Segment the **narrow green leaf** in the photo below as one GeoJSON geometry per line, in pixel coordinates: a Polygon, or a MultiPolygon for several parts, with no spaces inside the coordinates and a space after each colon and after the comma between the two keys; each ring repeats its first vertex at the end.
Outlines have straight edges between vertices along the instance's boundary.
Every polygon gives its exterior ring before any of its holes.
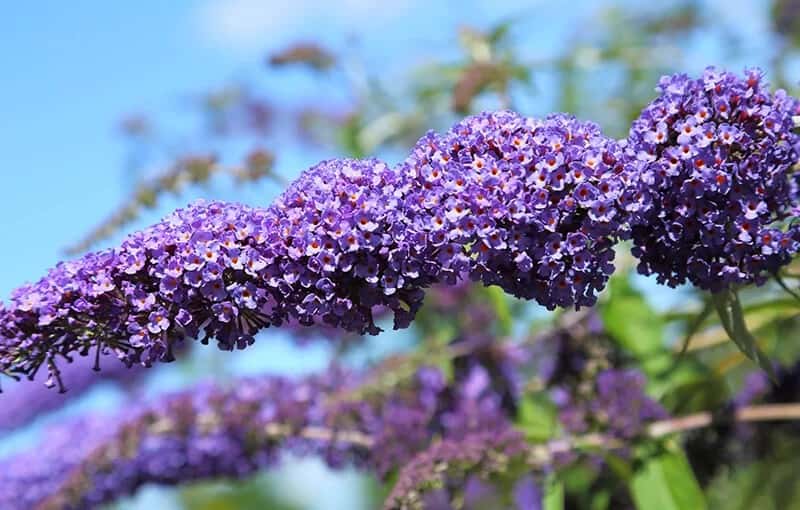
{"type": "Polygon", "coordinates": [[[487,36],[488,41],[493,45],[503,42],[503,40],[507,38],[510,29],[514,20],[512,19],[508,19],[499,23],[494,27],[491,30],[487,36]]]}
{"type": "MultiPolygon", "coordinates": [[[[641,360],[646,360],[663,350],[663,335],[664,325],[662,317],[652,309],[641,293],[631,286],[626,275],[611,278],[609,285],[609,298],[601,308],[601,314],[605,327],[620,346],[641,360]]],[[[663,368],[659,366],[652,369],[663,368]]]]}
{"type": "Polygon", "coordinates": [[[563,483],[554,476],[556,475],[550,475],[547,479],[545,485],[545,489],[543,497],[543,510],[564,510],[564,488],[563,483]]]}
{"type": "Polygon", "coordinates": [[[779,274],[775,274],[774,278],[781,288],[787,293],[792,296],[795,300],[800,301],[800,295],[790,288],[781,277],[779,274]]]}
{"type": "Polygon", "coordinates": [[[630,484],[630,491],[637,508],[641,510],[657,509],[662,510],[705,510],[707,506],[703,493],[683,452],[675,451],[670,451],[648,459],[642,467],[636,471],[630,484]]]}
{"type": "Polygon", "coordinates": [[[621,457],[609,451],[604,457],[607,464],[611,469],[615,476],[626,483],[629,483],[633,476],[633,469],[629,462],[621,457]]]}
{"type": "Polygon", "coordinates": [[[520,401],[517,421],[519,427],[525,434],[528,439],[536,441],[543,441],[552,438],[556,432],[558,423],[556,409],[552,402],[543,394],[527,395],[520,401]]]}
{"type": "Polygon", "coordinates": [[[776,378],[773,366],[769,358],[759,348],[756,340],[747,327],[738,294],[733,290],[727,290],[712,294],[712,301],[720,318],[721,324],[728,335],[744,355],[755,362],[774,380],[776,378]]]}
{"type": "Polygon", "coordinates": [[[681,349],[678,356],[683,356],[686,352],[693,336],[697,333],[704,322],[710,316],[714,309],[714,303],[710,300],[703,304],[704,305],[700,313],[693,317],[689,322],[687,326],[687,330],[683,340],[681,349]]]}
{"type": "Polygon", "coordinates": [[[485,287],[486,292],[494,310],[496,320],[499,327],[498,333],[502,336],[510,335],[513,328],[513,316],[508,298],[501,288],[496,286],[485,287]]]}

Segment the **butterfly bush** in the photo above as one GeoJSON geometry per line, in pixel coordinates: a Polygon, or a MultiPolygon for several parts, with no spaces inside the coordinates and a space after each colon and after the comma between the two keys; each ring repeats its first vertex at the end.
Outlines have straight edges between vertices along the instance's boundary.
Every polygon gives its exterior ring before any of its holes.
{"type": "Polygon", "coordinates": [[[780,227],[797,214],[797,188],[792,172],[798,158],[798,136],[793,131],[793,116],[800,113],[800,103],[782,90],[770,94],[759,69],[746,70],[744,77],[709,67],[700,78],[693,79],[683,74],[662,77],[657,88],[660,95],[644,109],[631,128],[629,142],[641,167],[641,178],[645,185],[647,206],[636,215],[633,229],[634,255],[640,259],[639,271],[644,274],[656,274],[659,282],[674,286],[689,281],[699,288],[716,291],[738,284],[763,283],[768,275],[787,263],[800,245],[800,232],[797,226],[780,227]]]}
{"type": "Polygon", "coordinates": [[[566,433],[573,435],[598,432],[609,438],[630,440],[643,435],[649,422],[669,418],[667,411],[646,393],[646,377],[636,369],[626,368],[613,341],[605,330],[597,313],[589,313],[569,328],[558,328],[551,333],[548,338],[534,346],[532,356],[537,364],[537,373],[544,389],[548,392],[558,411],[559,419],[566,433]]]}
{"type": "MultiPolygon", "coordinates": [[[[80,508],[93,507],[131,493],[142,484],[150,482],[170,484],[212,477],[242,477],[277,462],[279,448],[286,438],[269,436],[266,426],[276,424],[287,429],[285,436],[292,436],[292,431],[320,421],[322,414],[322,392],[336,387],[346,387],[350,381],[345,373],[333,373],[295,382],[280,378],[248,379],[229,389],[212,385],[201,386],[185,392],[168,396],[152,404],[127,406],[118,416],[92,416],[52,427],[46,434],[47,439],[41,447],[5,460],[0,479],[0,508],[80,508]]],[[[299,449],[308,448],[334,456],[348,454],[349,443],[333,441],[329,444],[298,439],[293,446],[299,449]]]]}
{"type": "Polygon", "coordinates": [[[194,480],[223,477],[241,478],[278,463],[284,452],[321,457],[331,467],[355,466],[384,477],[410,460],[418,452],[426,448],[434,434],[455,439],[509,427],[511,422],[498,408],[480,403],[497,399],[488,386],[467,378],[448,385],[439,369],[421,367],[409,382],[384,395],[353,399],[346,394],[364,382],[361,376],[335,368],[324,374],[297,380],[267,376],[236,380],[232,385],[207,384],[148,403],[130,405],[117,416],[90,416],[50,428],[41,447],[0,461],[0,509],[27,508],[90,508],[132,493],[145,483],[174,485],[194,480]],[[448,415],[452,424],[441,427],[441,415],[448,415]]]}
{"type": "Polygon", "coordinates": [[[645,393],[645,378],[641,372],[631,369],[606,369],[599,373],[590,397],[558,388],[556,401],[559,411],[559,418],[566,431],[572,434],[581,434],[593,430],[599,430],[611,437],[627,440],[632,439],[644,433],[646,426],[649,422],[667,418],[667,411],[645,393]]]}
{"type": "MultiPolygon", "coordinates": [[[[615,243],[630,236],[640,271],[674,287],[687,281],[712,292],[744,283],[762,283],[800,249],[800,229],[794,224],[800,187],[792,172],[800,154],[792,117],[800,112],[797,101],[782,92],[768,93],[759,71],[746,71],[744,78],[709,68],[699,80],[681,74],[661,79],[658,96],[634,123],[627,141],[604,138],[597,125],[562,114],[534,120],[506,110],[468,117],[443,134],[431,132],[419,140],[408,157],[394,168],[376,159],[324,161],[304,172],[271,206],[261,208],[222,202],[198,202],[127,238],[120,246],[59,264],[39,281],[15,290],[9,303],[0,305],[0,373],[48,379],[48,385],[72,384],[62,364],[77,357],[96,368],[108,357],[119,358],[122,367],[170,361],[187,337],[216,342],[222,350],[246,348],[265,327],[313,326],[358,334],[378,334],[383,313],[392,312],[395,328],[407,327],[415,318],[428,287],[457,287],[470,279],[549,308],[592,306],[612,273],[615,243]]],[[[319,455],[332,467],[355,465],[384,479],[399,474],[385,508],[414,508],[476,475],[485,481],[532,453],[525,439],[512,425],[523,395],[532,352],[540,357],[537,386],[554,401],[567,442],[546,455],[557,466],[576,459],[568,445],[569,436],[594,433],[617,446],[642,436],[648,423],[668,416],[646,393],[644,377],[617,360],[595,315],[589,314],[577,330],[558,330],[533,349],[499,343],[481,307],[458,306],[471,317],[456,326],[451,379],[434,367],[416,367],[409,381],[378,392],[363,391],[370,378],[340,370],[300,380],[272,377],[238,380],[229,386],[205,385],[151,402],[132,404],[116,416],[87,417],[50,430],[43,447],[0,461],[0,508],[85,508],[111,501],[147,483],[174,484],[211,477],[242,477],[277,463],[284,452],[319,455]]],[[[539,494],[529,468],[519,492],[539,494]]]]}
{"type": "Polygon", "coordinates": [[[76,261],[60,264],[38,283],[15,291],[11,306],[2,312],[0,332],[4,348],[0,357],[5,368],[30,375],[44,361],[58,380],[55,357],[87,353],[90,348],[113,351],[128,364],[171,359],[173,346],[188,337],[216,338],[221,349],[243,348],[253,342],[253,335],[260,329],[292,319],[310,324],[319,319],[350,330],[376,332],[371,307],[391,298],[397,304],[401,298],[379,291],[371,271],[377,271],[377,259],[365,256],[390,236],[385,229],[373,237],[376,221],[383,222],[391,210],[380,195],[385,189],[371,178],[393,177],[385,165],[373,160],[362,161],[343,160],[322,163],[306,172],[271,208],[261,209],[225,203],[201,203],[179,210],[152,227],[132,235],[117,249],[90,254],[76,261]],[[355,223],[366,218],[365,225],[355,223]],[[351,194],[341,195],[348,188],[351,194]]]}
{"type": "Polygon", "coordinates": [[[442,136],[431,133],[421,139],[399,170],[413,182],[408,200],[427,211],[419,218],[432,246],[440,245],[445,253],[468,254],[471,277],[488,285],[497,285],[517,297],[535,300],[548,308],[593,305],[613,270],[613,244],[626,233],[628,210],[638,207],[632,169],[626,165],[623,145],[604,137],[597,125],[564,115],[554,115],[542,120],[524,117],[508,111],[470,116],[442,136]]]}
{"type": "Polygon", "coordinates": [[[637,199],[626,190],[633,175],[625,168],[622,146],[602,136],[596,125],[558,114],[541,121],[506,111],[469,117],[442,136],[430,133],[420,141],[410,157],[394,170],[378,160],[329,160],[308,169],[269,208],[254,208],[232,203],[201,203],[179,210],[152,227],[130,235],[119,247],[60,264],[39,282],[16,289],[9,304],[0,310],[0,371],[32,375],[45,363],[53,383],[62,386],[57,360],[77,355],[112,353],[129,365],[173,359],[173,347],[186,338],[215,339],[223,350],[250,346],[258,330],[291,322],[326,325],[360,333],[379,333],[372,310],[391,309],[397,329],[409,325],[422,302],[424,289],[434,284],[454,285],[464,274],[549,307],[591,305],[611,273],[614,241],[625,234],[625,216],[637,199]]]}
{"type": "MultiPolygon", "coordinates": [[[[523,461],[528,448],[524,436],[515,430],[509,428],[491,433],[474,433],[459,439],[446,439],[433,445],[413,458],[401,471],[395,484],[384,505],[384,510],[415,509],[430,508],[429,494],[448,485],[464,488],[467,475],[472,474],[487,479],[508,469],[510,463],[523,461]]],[[[515,507],[521,510],[532,510],[540,507],[540,501],[518,501],[515,507]]],[[[522,483],[528,480],[521,476],[522,483]]]]}
{"type": "MultiPolygon", "coordinates": [[[[474,347],[452,359],[453,368],[450,381],[440,369],[422,365],[398,380],[383,366],[361,375],[335,368],[321,375],[300,379],[266,376],[238,379],[225,384],[206,384],[150,402],[132,402],[115,416],[90,416],[49,429],[38,448],[0,461],[0,508],[59,508],[89,508],[133,493],[144,484],[176,485],[195,480],[220,477],[243,478],[259,470],[274,467],[285,453],[320,456],[330,467],[355,466],[386,480],[397,471],[399,480],[386,508],[428,502],[447,496],[445,488],[461,487],[477,499],[485,490],[467,491],[466,487],[491,481],[511,462],[525,462],[526,442],[512,427],[529,373],[530,345],[487,340],[481,332],[459,337],[454,348],[468,342],[474,347]],[[387,374],[395,382],[387,388],[375,381],[387,374]]],[[[636,437],[650,421],[665,416],[644,393],[642,376],[627,370],[602,370],[596,384],[586,388],[585,378],[591,377],[604,352],[584,351],[580,345],[592,346],[605,341],[592,313],[587,319],[558,329],[539,339],[535,345],[550,344],[556,360],[546,360],[540,374],[561,411],[559,416],[568,434],[599,432],[613,438],[636,437]],[[580,429],[573,426],[578,413],[583,418],[580,429]],[[578,360],[568,366],[562,358],[578,360]],[[600,418],[588,420],[587,413],[600,418]]],[[[518,479],[520,508],[538,508],[537,479],[518,479]]],[[[533,468],[547,470],[579,459],[563,446],[533,468]]]]}

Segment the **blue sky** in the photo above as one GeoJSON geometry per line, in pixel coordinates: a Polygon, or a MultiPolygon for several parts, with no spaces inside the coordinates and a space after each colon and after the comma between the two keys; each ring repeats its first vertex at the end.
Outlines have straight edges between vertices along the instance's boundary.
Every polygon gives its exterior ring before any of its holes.
{"type": "MultiPolygon", "coordinates": [[[[232,79],[256,80],[276,97],[311,96],[318,86],[311,78],[290,73],[274,80],[263,70],[262,61],[268,51],[295,40],[312,38],[339,48],[356,38],[367,67],[391,73],[423,59],[453,55],[455,28],[464,24],[484,27],[519,11],[534,14],[525,30],[524,53],[531,58],[554,53],[574,27],[575,20],[591,15],[592,1],[569,2],[569,12],[564,12],[564,2],[491,1],[359,0],[295,0],[289,1],[223,0],[111,2],[98,0],[7,2],[0,17],[0,113],[0,232],[6,249],[0,250],[0,300],[22,282],[38,278],[62,257],[61,250],[82,235],[127,195],[122,165],[127,151],[115,129],[122,117],[134,111],[155,116],[177,130],[184,126],[187,94],[216,89],[232,79]]],[[[707,7],[721,24],[735,24],[748,40],[744,53],[758,63],[767,55],[769,42],[759,37],[767,23],[763,2],[710,0],[707,7]]],[[[277,190],[267,186],[242,191],[220,182],[210,190],[192,190],[190,196],[220,196],[266,205],[277,190]]],[[[712,35],[697,38],[689,64],[694,71],[709,63],[729,64],[738,69],[744,63],[727,61],[712,35]]],[[[288,150],[280,153],[280,172],[291,176],[324,154],[288,150]]],[[[287,370],[297,364],[289,347],[280,347],[270,356],[272,368],[287,370]]],[[[144,218],[140,226],[185,203],[186,197],[166,201],[163,208],[144,218]]],[[[305,354],[308,366],[322,364],[325,350],[305,354]]],[[[534,114],[543,104],[533,103],[534,114]]],[[[254,368],[243,364],[243,372],[254,368]]]]}

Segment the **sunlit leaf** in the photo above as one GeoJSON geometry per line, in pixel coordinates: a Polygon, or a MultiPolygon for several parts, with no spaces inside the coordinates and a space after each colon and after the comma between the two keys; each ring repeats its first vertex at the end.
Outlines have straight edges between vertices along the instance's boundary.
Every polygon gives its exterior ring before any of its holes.
{"type": "Polygon", "coordinates": [[[630,491],[637,508],[641,510],[650,510],[654,509],[665,510],[702,510],[708,508],[703,493],[683,452],[671,451],[662,453],[645,461],[644,465],[635,472],[630,484],[630,491]]]}
{"type": "Polygon", "coordinates": [[[503,42],[508,36],[510,29],[513,25],[514,19],[508,19],[504,21],[499,23],[490,30],[486,37],[489,42],[494,45],[503,42]]]}
{"type": "Polygon", "coordinates": [[[699,331],[703,324],[712,313],[714,309],[713,303],[709,300],[704,305],[700,312],[689,320],[684,338],[682,342],[679,354],[684,355],[687,351],[694,335],[699,331]]]}
{"type": "Polygon", "coordinates": [[[552,402],[544,394],[533,394],[527,395],[519,402],[518,419],[518,426],[525,434],[529,439],[539,441],[545,440],[554,437],[558,423],[556,409],[552,402]]]}
{"type": "Polygon", "coordinates": [[[513,317],[509,300],[507,296],[500,287],[494,286],[490,286],[485,289],[494,312],[499,329],[498,333],[502,336],[508,335],[512,332],[513,324],[513,317]]]}
{"type": "Polygon", "coordinates": [[[774,368],[771,361],[760,349],[755,338],[748,329],[744,317],[744,313],[737,294],[733,289],[712,294],[712,301],[718,313],[723,327],[730,338],[737,346],[745,356],[754,361],[775,380],[774,368]]]}
{"type": "Polygon", "coordinates": [[[564,510],[564,486],[562,482],[557,479],[553,474],[547,478],[544,486],[543,503],[543,510],[564,510]]]}
{"type": "Polygon", "coordinates": [[[609,298],[605,301],[600,310],[604,325],[614,339],[624,349],[645,363],[644,369],[649,373],[657,373],[668,367],[670,363],[669,357],[664,358],[663,339],[664,322],[660,315],[650,307],[642,294],[631,286],[626,275],[612,277],[609,286],[609,298]]]}

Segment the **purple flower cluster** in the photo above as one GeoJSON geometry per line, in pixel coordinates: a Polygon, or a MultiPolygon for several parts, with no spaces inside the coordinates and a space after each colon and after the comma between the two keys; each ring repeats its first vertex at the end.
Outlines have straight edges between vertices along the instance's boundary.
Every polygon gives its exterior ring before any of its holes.
{"type": "Polygon", "coordinates": [[[660,283],[676,286],[688,280],[702,289],[717,291],[736,284],[763,283],[767,275],[787,263],[800,247],[800,231],[794,224],[787,229],[780,227],[794,214],[791,209],[797,205],[797,185],[790,179],[792,166],[797,163],[799,138],[793,131],[793,116],[800,113],[800,103],[781,90],[770,94],[759,69],[747,70],[743,78],[708,67],[701,78],[693,79],[681,74],[661,78],[657,89],[661,95],[645,108],[630,130],[629,145],[636,152],[647,205],[632,221],[633,253],[640,260],[639,271],[644,274],[656,274],[660,283]]]}
{"type": "Polygon", "coordinates": [[[5,461],[0,482],[0,508],[82,508],[99,504],[133,492],[144,483],[175,484],[191,480],[222,476],[242,477],[278,461],[281,447],[304,453],[319,453],[338,465],[347,458],[356,462],[366,458],[364,454],[371,445],[363,439],[337,438],[332,428],[328,438],[303,437],[300,432],[303,428],[321,424],[326,414],[324,396],[334,388],[347,387],[346,375],[339,372],[295,382],[280,378],[245,379],[229,389],[208,386],[174,395],[149,405],[127,410],[115,419],[90,418],[63,425],[49,432],[43,447],[5,461]]]}
{"type": "Polygon", "coordinates": [[[280,378],[246,379],[228,390],[210,385],[173,395],[149,405],[132,406],[116,417],[90,417],[50,429],[42,445],[34,450],[6,460],[0,475],[0,509],[33,508],[82,508],[93,507],[131,493],[145,483],[175,484],[187,481],[215,477],[242,477],[276,463],[281,446],[300,451],[307,449],[332,457],[350,456],[353,460],[360,459],[367,445],[337,440],[317,441],[296,437],[295,432],[318,421],[324,412],[323,395],[332,388],[347,384],[346,374],[332,373],[326,376],[294,382],[280,378]]]}
{"type": "Polygon", "coordinates": [[[678,75],[661,79],[659,96],[634,123],[628,143],[605,139],[597,126],[560,114],[539,121],[506,111],[469,116],[442,136],[431,132],[420,140],[406,160],[393,169],[376,160],[330,160],[309,169],[269,208],[252,208],[237,204],[202,203],[177,211],[154,226],[129,236],[121,246],[58,265],[39,282],[16,289],[9,305],[0,304],[0,373],[34,376],[45,365],[52,383],[64,388],[58,364],[76,355],[115,356],[130,366],[172,359],[175,347],[187,338],[215,339],[222,350],[247,347],[262,328],[287,324],[320,325],[358,333],[378,333],[375,311],[390,310],[397,328],[408,326],[421,306],[425,289],[435,284],[454,285],[466,274],[487,285],[496,285],[516,296],[535,300],[548,308],[592,305],[613,270],[613,245],[631,232],[641,271],[673,286],[688,279],[702,288],[717,290],[734,283],[761,282],[800,248],[800,226],[783,227],[794,213],[798,185],[787,174],[798,158],[798,137],[791,132],[799,103],[782,92],[767,93],[758,71],[749,71],[744,79],[709,68],[700,80],[678,75]]]}
{"type": "Polygon", "coordinates": [[[603,136],[596,125],[563,115],[554,115],[542,120],[523,117],[509,110],[468,117],[442,136],[431,133],[421,139],[399,171],[405,176],[409,187],[406,202],[423,210],[417,217],[416,227],[426,232],[429,246],[438,247],[442,255],[456,254],[455,269],[469,269],[473,278],[489,285],[496,284],[515,296],[535,300],[548,308],[592,305],[613,269],[613,244],[625,234],[628,210],[637,208],[638,198],[630,190],[634,175],[625,164],[623,146],[603,136]]]}
{"type": "Polygon", "coordinates": [[[619,145],[603,137],[596,125],[560,115],[540,121],[506,111],[467,118],[442,137],[430,133],[419,142],[411,157],[394,170],[376,160],[330,160],[309,169],[269,208],[259,209],[236,204],[202,203],[177,211],[154,226],[129,236],[119,248],[89,254],[78,260],[61,263],[40,281],[15,290],[11,304],[0,310],[0,372],[32,375],[45,363],[55,384],[61,385],[57,360],[75,355],[112,353],[128,364],[171,360],[175,345],[189,337],[215,338],[222,349],[245,348],[259,329],[284,323],[323,324],[350,331],[377,334],[373,310],[393,310],[396,328],[408,326],[421,304],[425,288],[435,284],[454,285],[464,273],[523,297],[535,299],[548,307],[591,305],[613,269],[613,244],[624,232],[631,196],[626,190],[631,179],[619,145]]]}
{"type": "Polygon", "coordinates": [[[557,403],[559,407],[559,417],[566,430],[572,434],[583,434],[598,428],[608,435],[622,439],[631,439],[642,433],[647,422],[667,418],[668,414],[659,404],[646,395],[644,388],[646,382],[643,375],[638,371],[621,369],[608,369],[599,373],[595,385],[593,395],[587,399],[577,399],[567,391],[557,392],[557,403]]]}
{"type": "Polygon", "coordinates": [[[420,273],[416,282],[411,268],[401,274],[396,270],[413,262],[394,249],[396,229],[403,230],[392,186],[397,177],[382,162],[345,160],[322,163],[304,173],[269,209],[255,209],[236,204],[203,203],[178,211],[156,225],[131,236],[117,249],[87,255],[80,260],[60,264],[36,284],[26,286],[13,293],[11,306],[0,312],[0,369],[31,375],[44,362],[58,380],[57,357],[96,350],[113,352],[128,364],[171,359],[173,346],[187,337],[215,338],[222,349],[244,348],[253,342],[253,335],[260,329],[289,320],[306,324],[320,322],[358,332],[377,333],[371,311],[380,304],[405,314],[409,302],[419,301],[420,285],[431,283],[420,273]]]}
{"type": "Polygon", "coordinates": [[[422,367],[409,382],[383,395],[355,399],[347,396],[362,384],[362,377],[335,369],[322,375],[295,381],[275,376],[238,380],[229,386],[205,385],[146,404],[132,405],[116,417],[89,417],[51,429],[41,447],[0,462],[0,510],[23,508],[82,508],[95,506],[134,492],[145,483],[174,485],[193,480],[223,477],[242,478],[258,470],[276,465],[283,451],[320,456],[333,468],[353,464],[383,477],[409,462],[414,455],[428,447],[434,434],[458,439],[480,433],[494,435],[495,430],[508,428],[509,420],[501,413],[487,417],[484,402],[492,399],[487,385],[471,381],[447,385],[441,371],[422,367]]]}
{"type": "MultiPolygon", "coordinates": [[[[446,488],[448,484],[457,487],[464,488],[467,475],[477,475],[483,479],[490,479],[492,475],[505,471],[512,462],[521,461],[528,449],[523,435],[509,428],[488,433],[476,433],[457,439],[446,439],[433,445],[428,449],[414,457],[400,472],[398,479],[384,505],[384,510],[428,508],[429,493],[446,488]]],[[[524,510],[532,510],[539,507],[540,501],[518,501],[517,509],[524,510]]],[[[522,482],[527,483],[528,479],[523,477],[522,482]]]]}

